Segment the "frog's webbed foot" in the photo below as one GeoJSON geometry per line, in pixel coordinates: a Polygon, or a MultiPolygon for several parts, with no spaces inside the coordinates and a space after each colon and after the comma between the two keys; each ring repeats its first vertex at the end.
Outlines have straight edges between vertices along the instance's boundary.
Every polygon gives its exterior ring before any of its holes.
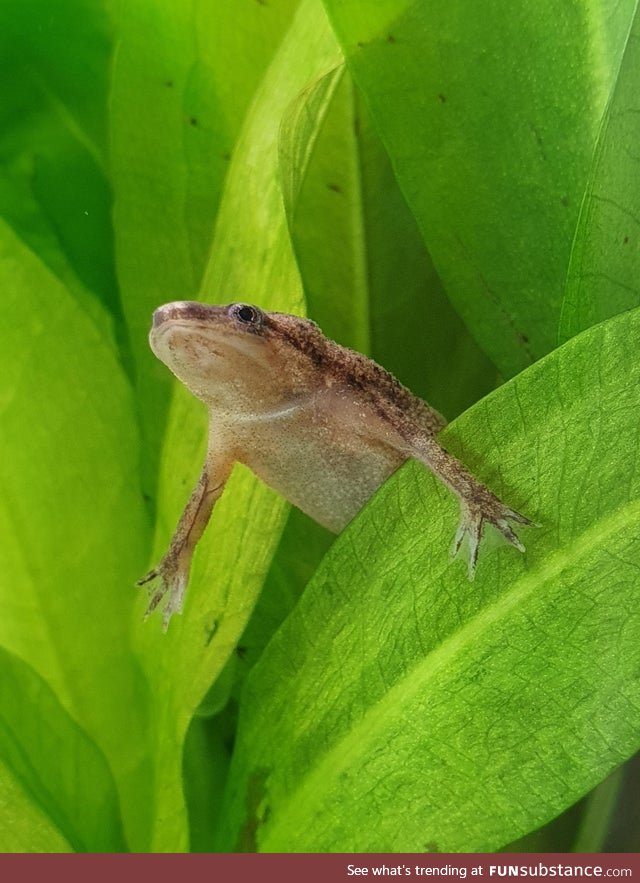
{"type": "Polygon", "coordinates": [[[172,553],[171,549],[158,565],[158,566],[150,571],[135,584],[141,586],[158,581],[156,586],[149,586],[149,603],[144,616],[145,621],[153,613],[163,599],[167,597],[163,612],[163,630],[166,631],[171,617],[174,613],[181,613],[186,589],[189,577],[189,565],[181,561],[179,556],[172,553]]]}
{"type": "Polygon", "coordinates": [[[468,575],[470,580],[474,579],[480,544],[486,523],[491,524],[502,536],[509,543],[521,552],[525,552],[525,547],[511,526],[509,522],[530,526],[536,526],[529,519],[506,506],[485,487],[476,489],[471,499],[460,498],[460,520],[451,551],[452,557],[457,557],[466,536],[468,540],[468,575]]]}

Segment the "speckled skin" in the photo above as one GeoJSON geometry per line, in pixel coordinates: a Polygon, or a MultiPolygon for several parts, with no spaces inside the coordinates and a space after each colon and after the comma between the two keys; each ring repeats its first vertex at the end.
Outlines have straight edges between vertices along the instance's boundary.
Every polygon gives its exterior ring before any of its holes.
{"type": "Polygon", "coordinates": [[[157,309],[149,339],[154,353],[209,408],[209,451],[200,479],[186,507],[165,558],[140,583],[159,578],[160,585],[151,598],[148,615],[168,593],[164,614],[165,628],[172,613],[181,611],[193,552],[235,462],[245,463],[266,483],[331,531],[340,532],[391,473],[410,457],[421,460],[459,496],[461,507],[461,522],[453,545],[456,554],[465,536],[469,538],[469,576],[473,579],[484,522],[491,522],[515,548],[524,549],[507,521],[529,524],[527,519],[507,507],[438,444],[434,437],[446,423],[440,414],[415,396],[375,362],[326,338],[313,322],[286,314],[265,312],[249,305],[211,306],[193,302],[173,302],[157,309]]]}

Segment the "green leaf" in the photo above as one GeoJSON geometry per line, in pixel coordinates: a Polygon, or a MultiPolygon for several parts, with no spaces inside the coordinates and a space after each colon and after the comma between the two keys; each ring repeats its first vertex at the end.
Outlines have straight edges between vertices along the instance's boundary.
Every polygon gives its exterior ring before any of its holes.
{"type": "MultiPolygon", "coordinates": [[[[314,92],[317,84],[328,84],[328,95],[333,84],[333,72],[343,64],[342,55],[327,21],[321,4],[312,0],[302,0],[291,27],[257,93],[236,148],[217,222],[214,245],[201,290],[201,296],[214,302],[244,293],[270,309],[278,306],[292,310],[302,305],[302,287],[290,240],[283,203],[283,193],[296,196],[279,162],[280,124],[288,109],[299,104],[301,93],[314,92]]],[[[314,124],[297,130],[301,145],[289,145],[289,156],[302,180],[314,140],[319,132],[328,101],[320,101],[315,108],[314,124]]]]}
{"type": "Polygon", "coordinates": [[[43,810],[36,805],[20,784],[0,761],[0,848],[3,853],[57,853],[72,852],[71,847],[43,810]]]}
{"type": "Polygon", "coordinates": [[[640,304],[640,287],[637,282],[640,271],[640,156],[636,150],[640,137],[640,110],[637,105],[638,87],[640,80],[640,10],[635,3],[636,11],[608,107],[601,128],[575,236],[560,323],[559,338],[563,341],[596,323],[640,304]]]}
{"type": "MultiPolygon", "coordinates": [[[[161,722],[153,752],[157,772],[153,848],[167,852],[188,847],[182,782],[181,750],[189,721],[214,678],[222,671],[246,624],[262,586],[286,517],[287,504],[240,466],[233,473],[195,557],[183,618],[175,617],[166,636],[161,633],[157,620],[138,626],[135,641],[156,702],[156,719],[161,722]]],[[[289,238],[278,174],[278,130],[284,111],[303,89],[342,62],[340,53],[320,2],[307,0],[301,6],[255,96],[232,159],[219,212],[215,238],[200,295],[209,302],[227,302],[240,298],[255,301],[267,309],[302,312],[301,285],[289,238]]],[[[162,554],[202,462],[205,443],[206,409],[179,385],[173,397],[164,445],[159,492],[156,555],[162,554]]]]}
{"type": "MultiPolygon", "coordinates": [[[[293,241],[304,284],[308,311],[327,335],[375,358],[415,392],[425,398],[451,418],[488,391],[495,382],[495,369],[479,350],[447,300],[413,218],[398,187],[386,153],[372,125],[368,113],[347,72],[330,96],[330,106],[314,149],[297,205],[288,205],[293,241]]],[[[302,123],[314,117],[309,94],[304,94],[294,117],[290,112],[282,125],[282,141],[295,138],[302,123]]]]}
{"type": "Polygon", "coordinates": [[[455,498],[418,464],[411,463],[394,475],[335,543],[303,597],[250,674],[242,699],[240,725],[222,817],[227,821],[217,844],[223,849],[250,848],[266,851],[491,851],[545,823],[584,794],[640,746],[640,635],[638,558],[640,481],[637,417],[640,400],[640,310],[598,325],[566,344],[465,413],[441,434],[446,444],[509,503],[543,525],[524,536],[529,551],[525,557],[506,547],[482,558],[474,584],[467,582],[465,568],[447,557],[458,515],[455,498]]]}
{"type": "Polygon", "coordinates": [[[183,772],[185,796],[189,815],[189,852],[211,852],[214,848],[214,839],[230,757],[229,745],[233,742],[235,721],[225,715],[214,718],[193,717],[185,739],[183,772]]]}
{"type": "Polygon", "coordinates": [[[348,0],[324,0],[356,82],[363,93],[392,162],[400,186],[414,214],[445,291],[478,342],[504,376],[510,376],[555,346],[561,301],[572,240],[598,128],[636,0],[626,0],[611,11],[608,3],[573,0],[559,7],[554,0],[523,6],[497,0],[470,8],[464,0],[445,3],[387,0],[379,3],[348,0]]]}
{"type": "Polygon", "coordinates": [[[107,120],[106,99],[108,90],[109,60],[111,53],[111,26],[107,16],[108,4],[100,0],[58,0],[54,15],[45,0],[5,0],[1,8],[0,55],[11,63],[23,63],[25,71],[41,82],[43,90],[58,102],[68,121],[68,127],[75,130],[78,138],[86,144],[88,151],[94,154],[99,165],[104,165],[107,149],[107,120]]]}
{"type": "Polygon", "coordinates": [[[242,683],[248,672],[258,659],[274,633],[291,611],[335,538],[334,534],[322,527],[295,507],[291,507],[259,599],[237,647],[238,661],[232,695],[237,698],[242,683]]]}
{"type": "Polygon", "coordinates": [[[18,234],[63,281],[106,334],[111,334],[114,323],[121,337],[120,312],[114,268],[110,191],[106,176],[107,81],[112,49],[111,31],[102,3],[91,0],[58,0],[54,16],[46,0],[8,0],[0,6],[0,86],[3,98],[0,114],[0,213],[18,234]]]}
{"type": "Polygon", "coordinates": [[[170,374],[148,349],[147,338],[151,314],[156,307],[171,300],[196,299],[212,244],[212,235],[223,184],[248,105],[289,24],[297,0],[279,0],[268,5],[254,2],[238,7],[223,0],[199,4],[156,0],[119,1],[114,7],[121,38],[114,71],[111,104],[111,154],[118,275],[137,371],[139,401],[145,445],[143,472],[146,488],[154,489],[171,390],[170,374]]]}
{"type": "MultiPolygon", "coordinates": [[[[115,786],[110,770],[103,756],[94,744],[61,707],[53,692],[36,673],[17,657],[0,648],[0,760],[31,797],[35,807],[41,807],[75,851],[88,852],[124,851],[125,847],[115,786]]],[[[30,851],[34,849],[37,841],[29,836],[26,840],[30,851]]]]}
{"type": "MultiPolygon", "coordinates": [[[[149,534],[138,478],[139,447],[131,389],[113,349],[66,288],[4,225],[0,225],[0,286],[3,292],[3,321],[0,381],[0,486],[0,606],[0,645],[20,656],[48,682],[62,704],[107,757],[121,792],[129,842],[140,848],[144,840],[148,779],[144,768],[148,725],[146,686],[130,650],[128,631],[135,597],[131,586],[146,562],[149,534]]],[[[61,758],[49,756],[47,763],[63,763],[61,758]]]]}

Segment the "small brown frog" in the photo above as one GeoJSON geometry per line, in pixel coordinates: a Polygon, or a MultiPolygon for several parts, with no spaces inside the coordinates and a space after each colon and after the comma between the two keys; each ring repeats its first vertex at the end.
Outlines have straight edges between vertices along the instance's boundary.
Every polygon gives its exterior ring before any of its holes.
{"type": "Polygon", "coordinates": [[[368,358],[327,339],[313,321],[237,302],[223,307],[179,300],[156,309],[150,334],[151,349],[192,392],[207,405],[209,416],[208,450],[202,473],[181,517],[168,550],[158,566],[139,581],[139,586],[157,578],[160,584],[151,596],[147,616],[169,595],[164,610],[165,629],[172,614],[181,611],[193,553],[236,461],[242,462],[271,487],[332,532],[340,532],[378,488],[408,457],[421,461],[459,497],[461,516],[452,551],[456,556],[466,535],[469,543],[468,577],[473,580],[484,523],[491,523],[517,550],[525,549],[508,522],[530,525],[531,521],[505,505],[437,442],[436,435],[447,423],[441,415],[399,383],[392,375],[368,358]]]}

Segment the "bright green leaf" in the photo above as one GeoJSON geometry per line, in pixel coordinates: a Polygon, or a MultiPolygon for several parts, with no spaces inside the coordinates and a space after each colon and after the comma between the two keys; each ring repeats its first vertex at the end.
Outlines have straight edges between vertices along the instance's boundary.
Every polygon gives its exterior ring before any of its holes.
{"type": "Polygon", "coordinates": [[[27,661],[54,690],[59,700],[105,754],[118,782],[132,844],[141,844],[147,807],[144,763],[147,725],[145,684],[129,648],[128,632],[134,600],[133,582],[144,565],[148,544],[148,530],[138,478],[139,450],[131,389],[111,347],[67,290],[6,227],[0,226],[0,283],[3,293],[2,369],[0,373],[0,484],[3,490],[0,499],[0,644],[27,661]]]}
{"type": "Polygon", "coordinates": [[[589,4],[576,0],[560,5],[553,0],[523,5],[497,0],[471,7],[463,0],[445,3],[410,0],[324,0],[356,82],[363,93],[448,296],[479,343],[506,377],[555,347],[560,306],[574,232],[597,131],[623,46],[635,0],[626,0],[612,9],[601,0],[589,4]]]}
{"type": "Polygon", "coordinates": [[[506,548],[482,557],[474,584],[468,583],[463,565],[447,557],[457,518],[456,500],[416,462],[399,471],[337,540],[300,602],[252,671],[242,698],[240,726],[223,815],[227,821],[218,846],[280,851],[491,851],[545,823],[584,794],[640,746],[640,635],[638,559],[640,480],[637,416],[640,403],[640,312],[635,310],[595,327],[562,347],[467,411],[442,434],[446,444],[511,504],[543,525],[526,533],[527,556],[506,548]]]}
{"type": "Polygon", "coordinates": [[[638,281],[640,270],[640,155],[636,148],[640,141],[640,109],[637,102],[640,79],[640,9],[637,8],[610,101],[603,121],[575,236],[560,324],[560,341],[564,340],[602,320],[640,304],[640,288],[638,281]]]}

